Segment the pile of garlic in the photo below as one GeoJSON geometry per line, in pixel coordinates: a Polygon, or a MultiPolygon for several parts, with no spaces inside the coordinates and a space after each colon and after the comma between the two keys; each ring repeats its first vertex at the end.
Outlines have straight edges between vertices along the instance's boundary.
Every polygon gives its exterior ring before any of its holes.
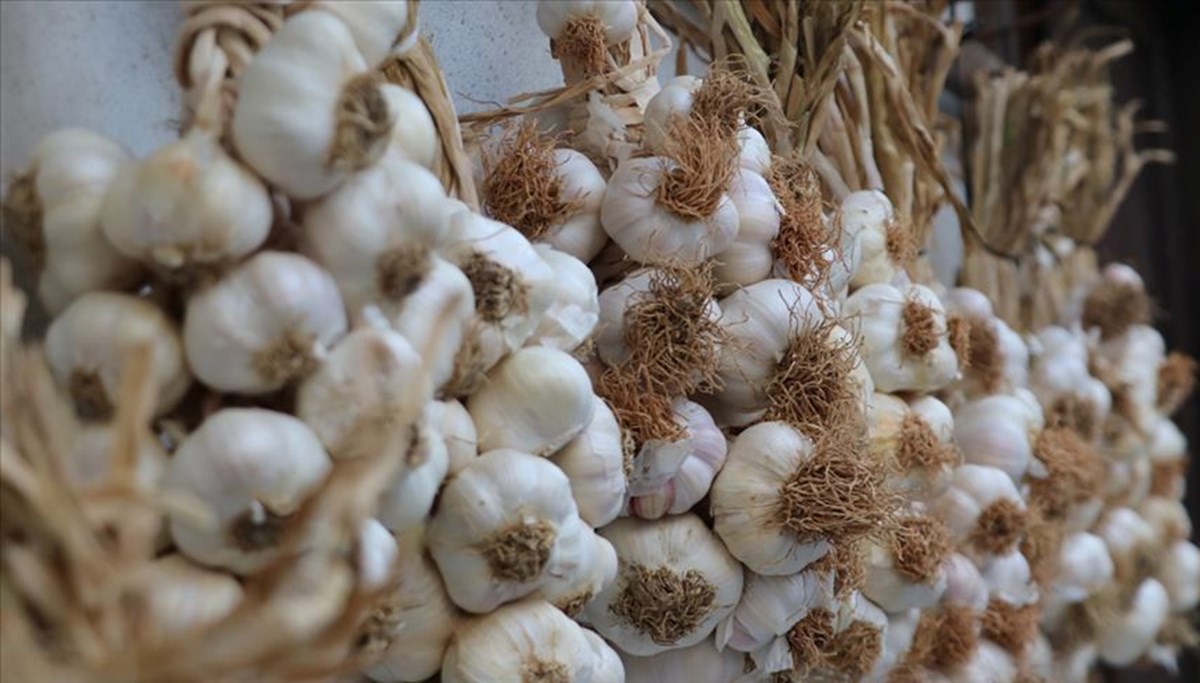
{"type": "MultiPolygon", "coordinates": [[[[296,513],[338,466],[376,452],[401,453],[404,465],[372,505],[357,542],[359,582],[382,590],[352,654],[372,681],[671,683],[810,680],[1083,681],[1094,662],[1172,661],[1200,595],[1200,559],[1181,500],[1186,443],[1168,416],[1185,399],[1192,368],[1136,315],[1145,296],[1136,272],[1113,266],[1077,297],[1060,325],[1025,336],[1007,327],[981,293],[911,281],[912,239],[883,192],[862,190],[826,206],[817,175],[799,158],[774,156],[756,126],[764,96],[733,70],[637,84],[629,106],[643,118],[635,136],[618,120],[621,154],[607,152],[597,118],[561,144],[528,124],[511,128],[483,151],[481,214],[448,195],[432,170],[441,151],[430,114],[418,96],[378,77],[380,62],[413,44],[413,3],[316,3],[294,12],[243,69],[228,132],[202,107],[182,139],[138,161],[107,138],[75,129],[48,135],[5,202],[14,225],[42,257],[38,296],[54,315],[45,348],[55,378],[91,426],[75,445],[69,474],[84,488],[108,468],[111,414],[126,352],[151,347],[159,442],[137,455],[145,485],[202,505],[207,517],[178,506],[163,521],[163,596],[146,609],[163,634],[213,624],[242,603],[241,580],[269,568],[296,513]]],[[[583,80],[631,47],[644,6],[636,0],[541,2],[537,16],[569,78],[583,80]]]]}

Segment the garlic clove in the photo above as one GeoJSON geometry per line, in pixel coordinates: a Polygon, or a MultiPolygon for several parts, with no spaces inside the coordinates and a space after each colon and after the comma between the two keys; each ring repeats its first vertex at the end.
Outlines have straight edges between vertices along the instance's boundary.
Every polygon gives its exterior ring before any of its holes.
{"type": "Polygon", "coordinates": [[[754,128],[747,126],[742,126],[738,131],[737,135],[740,147],[739,164],[741,168],[763,176],[767,175],[772,162],[770,147],[761,133],[754,128]]]}
{"type": "Polygon", "coordinates": [[[260,409],[225,408],[213,414],[179,446],[170,461],[164,484],[165,491],[190,496],[208,507],[211,519],[203,520],[179,510],[169,513],[170,532],[182,553],[206,565],[226,568],[238,574],[252,574],[274,559],[278,544],[290,517],[321,484],[332,464],[315,434],[301,421],[288,415],[260,409]]]}
{"type": "Polygon", "coordinates": [[[890,284],[895,280],[903,264],[896,261],[904,257],[907,248],[900,239],[904,229],[898,225],[891,202],[883,193],[876,190],[868,190],[848,194],[841,203],[842,227],[846,238],[858,240],[861,250],[861,260],[849,283],[853,290],[872,284],[890,284]]]}
{"type": "Polygon", "coordinates": [[[536,17],[538,25],[545,35],[553,40],[560,40],[564,38],[564,31],[568,30],[572,23],[584,18],[595,17],[603,31],[606,44],[615,45],[629,39],[633,32],[637,21],[638,6],[631,0],[548,0],[538,3],[536,17]]]}
{"type": "Polygon", "coordinates": [[[399,554],[399,547],[391,533],[375,518],[366,518],[359,531],[357,562],[359,584],[368,589],[383,588],[392,577],[399,554]]]}
{"type": "Polygon", "coordinates": [[[554,271],[558,286],[555,301],[549,308],[527,344],[536,344],[569,352],[574,350],[591,338],[599,318],[598,292],[595,277],[585,263],[575,257],[546,245],[536,245],[537,252],[554,271]]]}
{"type": "Polygon", "coordinates": [[[432,427],[442,435],[449,456],[449,476],[453,475],[471,463],[478,456],[478,443],[474,424],[468,411],[458,400],[432,402],[426,406],[426,418],[432,427]]]}
{"type": "Polygon", "coordinates": [[[184,327],[184,336],[189,366],[201,381],[217,390],[248,394],[267,394],[311,373],[326,355],[330,346],[346,332],[347,323],[344,309],[335,283],[330,275],[308,259],[292,253],[265,251],[254,256],[213,285],[193,295],[188,303],[184,327]]]}
{"type": "Polygon", "coordinates": [[[392,130],[387,152],[384,156],[397,153],[429,170],[433,170],[441,154],[440,139],[431,114],[421,98],[406,88],[391,84],[382,84],[379,89],[386,101],[391,117],[396,123],[392,130]]]}
{"type": "Polygon", "coordinates": [[[481,388],[467,399],[466,406],[474,421],[481,450],[511,448],[543,456],[553,453],[582,432],[593,418],[594,402],[590,379],[580,363],[568,354],[551,348],[534,346],[518,350],[494,368],[481,388]]]}
{"type": "Polygon", "coordinates": [[[581,518],[593,527],[599,528],[616,519],[624,506],[627,487],[627,475],[626,446],[621,429],[613,412],[601,398],[593,396],[593,416],[587,428],[549,458],[568,476],[573,497],[577,504],[581,518]]]}
{"type": "Polygon", "coordinates": [[[111,415],[115,405],[128,354],[144,348],[150,355],[150,380],[156,388],[154,411],[161,416],[177,405],[191,384],[191,377],[185,364],[180,336],[174,324],[152,303],[132,296],[105,292],[91,292],[78,298],[52,321],[46,333],[45,348],[46,360],[57,383],[71,396],[78,414],[85,419],[105,419],[111,415]]]}
{"type": "Polygon", "coordinates": [[[403,533],[422,524],[429,515],[441,485],[448,472],[449,456],[445,441],[426,413],[418,422],[396,437],[385,447],[405,449],[403,458],[405,465],[381,495],[377,517],[393,533],[403,533]]]}
{"type": "Polygon", "coordinates": [[[704,82],[701,78],[690,75],[680,75],[668,82],[647,104],[644,111],[643,134],[643,142],[646,149],[657,154],[664,153],[668,148],[669,131],[675,120],[687,116],[690,112],[694,94],[704,82]]]}
{"type": "Polygon", "coordinates": [[[726,439],[709,414],[701,405],[681,399],[675,403],[675,420],[683,429],[683,438],[673,442],[654,440],[645,442],[633,458],[629,475],[630,513],[645,519],[656,519],[666,514],[679,514],[690,510],[709,492],[714,478],[725,462],[727,451],[726,439]]]}
{"type": "Polygon", "coordinates": [[[331,13],[342,21],[353,37],[356,47],[369,66],[378,67],[388,56],[404,54],[415,45],[419,37],[417,5],[407,2],[355,2],[319,0],[308,7],[331,13]]]}
{"type": "Polygon", "coordinates": [[[557,569],[563,533],[569,530],[577,517],[577,509],[571,496],[568,479],[557,467],[543,458],[509,450],[485,452],[448,482],[441,493],[437,509],[428,524],[428,539],[430,551],[445,581],[448,593],[455,604],[468,611],[478,613],[488,612],[500,605],[533,593],[543,585],[549,572],[557,569]],[[518,508],[510,503],[515,500],[523,501],[518,508]]]}
{"type": "Polygon", "coordinates": [[[589,605],[585,613],[586,619],[608,640],[627,653],[644,656],[671,649],[691,646],[708,637],[720,622],[734,610],[742,592],[742,568],[697,516],[686,514],[649,522],[621,518],[600,531],[613,544],[620,562],[617,579],[604,589],[589,605]]]}
{"type": "Polygon", "coordinates": [[[571,618],[579,619],[587,605],[606,587],[613,582],[617,575],[618,559],[612,544],[594,532],[585,522],[577,518],[562,531],[555,570],[549,573],[546,581],[535,595],[554,605],[571,618]]]}
{"type": "Polygon", "coordinates": [[[728,194],[738,214],[739,226],[735,240],[719,259],[714,274],[719,281],[739,285],[748,285],[761,281],[770,275],[774,261],[771,245],[780,228],[780,218],[781,208],[769,185],[762,175],[742,168],[735,174],[728,190],[728,194]]]}

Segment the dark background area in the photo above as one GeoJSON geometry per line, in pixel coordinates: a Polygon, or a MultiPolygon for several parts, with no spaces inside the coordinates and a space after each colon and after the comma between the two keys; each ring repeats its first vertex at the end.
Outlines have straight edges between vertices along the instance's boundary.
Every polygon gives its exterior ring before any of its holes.
{"type": "MultiPolygon", "coordinates": [[[[1200,124],[1200,2],[1186,0],[976,0],[971,39],[979,41],[1007,63],[1019,66],[1041,41],[1061,39],[1073,28],[1098,28],[1097,43],[1111,42],[1114,37],[1127,37],[1135,42],[1135,52],[1112,67],[1118,102],[1142,100],[1141,117],[1166,122],[1168,132],[1146,137],[1142,144],[1170,149],[1177,155],[1174,165],[1149,165],[1140,176],[1098,248],[1102,260],[1127,262],[1140,272],[1160,311],[1155,321],[1169,347],[1200,358],[1200,133],[1191,128],[1200,124]]],[[[1159,668],[1138,667],[1119,671],[1100,670],[1100,681],[1169,681],[1173,678],[1159,668]]],[[[1175,417],[1194,449],[1200,442],[1200,402],[1194,396],[1175,417]]],[[[1194,460],[1188,475],[1187,505],[1195,528],[1200,526],[1200,468],[1194,460]]],[[[1200,654],[1193,650],[1182,657],[1177,681],[1200,681],[1200,654]]]]}

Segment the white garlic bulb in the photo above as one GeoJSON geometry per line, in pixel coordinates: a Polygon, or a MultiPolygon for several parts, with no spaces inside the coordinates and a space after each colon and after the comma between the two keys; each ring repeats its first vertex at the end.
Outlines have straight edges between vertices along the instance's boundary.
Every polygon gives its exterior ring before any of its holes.
{"type": "Polygon", "coordinates": [[[1169,546],[1177,541],[1190,538],[1192,534],[1192,524],[1187,508],[1181,499],[1152,495],[1140,503],[1137,509],[1140,516],[1154,529],[1158,542],[1164,547],[1169,546]]]}
{"type": "Polygon", "coordinates": [[[843,307],[843,315],[860,317],[860,329],[862,334],[864,359],[877,389],[884,392],[909,391],[934,391],[947,386],[958,374],[958,360],[949,342],[949,332],[945,312],[939,299],[933,291],[919,284],[900,288],[885,284],[872,284],[860,288],[848,297],[843,307]]]}
{"type": "Polygon", "coordinates": [[[816,444],[800,431],[782,422],[761,422],[743,431],[733,442],[725,464],[712,485],[711,500],[715,531],[733,554],[751,570],[764,575],[785,575],[794,573],[827,554],[835,541],[853,542],[867,535],[882,517],[884,473],[850,445],[837,438],[821,438],[816,444]]]}
{"type": "Polygon", "coordinates": [[[478,442],[475,427],[468,411],[458,400],[435,401],[426,406],[426,415],[430,425],[440,433],[447,449],[449,460],[449,474],[453,475],[468,465],[478,454],[478,442]]]}
{"type": "Polygon", "coordinates": [[[250,574],[267,565],[275,556],[276,546],[287,525],[288,519],[321,484],[332,465],[316,435],[301,421],[285,414],[259,409],[225,408],[212,415],[178,447],[171,460],[163,487],[169,492],[192,496],[208,507],[215,518],[206,523],[180,511],[170,513],[170,532],[183,554],[206,565],[226,568],[240,574],[250,574]]]}
{"type": "Polygon", "coordinates": [[[5,203],[5,228],[19,241],[26,242],[36,259],[43,260],[39,288],[43,302],[51,313],[58,313],[80,294],[100,289],[123,289],[136,283],[141,275],[135,261],[115,249],[103,236],[100,219],[105,193],[120,168],[132,162],[131,154],[118,144],[100,135],[83,129],[67,128],[50,133],[39,141],[34,149],[28,170],[11,181],[5,203]]]}
{"type": "Polygon", "coordinates": [[[219,622],[233,612],[243,600],[243,590],[236,578],[228,574],[205,569],[190,563],[182,555],[172,554],[155,560],[145,568],[145,574],[138,579],[145,582],[144,599],[141,605],[139,641],[148,644],[163,643],[198,632],[219,622]]]}
{"type": "Polygon", "coordinates": [[[400,549],[393,535],[375,518],[366,518],[361,525],[357,540],[358,544],[356,562],[359,583],[363,588],[372,589],[382,588],[392,579],[395,572],[400,549]]]}
{"type": "Polygon", "coordinates": [[[876,190],[865,190],[848,194],[841,203],[842,228],[847,237],[854,238],[859,243],[861,251],[860,261],[850,281],[850,287],[856,289],[872,284],[891,284],[900,272],[903,265],[896,262],[896,258],[904,254],[897,253],[894,231],[904,229],[896,225],[896,219],[892,205],[887,196],[876,190]]]}
{"type": "Polygon", "coordinates": [[[943,595],[943,603],[952,606],[961,606],[979,612],[986,609],[989,599],[989,588],[977,566],[963,554],[953,553],[944,565],[946,580],[946,589],[943,595]]]}
{"type": "Polygon", "coordinates": [[[1066,537],[1062,543],[1057,575],[1051,589],[1055,599],[1064,602],[1079,602],[1096,593],[1113,579],[1114,567],[1112,559],[1102,538],[1087,532],[1077,532],[1066,537]]]}
{"type": "Polygon", "coordinates": [[[1104,540],[1109,550],[1119,575],[1123,569],[1134,570],[1129,564],[1137,564],[1142,556],[1159,553],[1159,543],[1154,529],[1134,509],[1121,507],[1110,509],[1096,526],[1094,532],[1104,540]]]}
{"type": "Polygon", "coordinates": [[[396,122],[393,128],[386,156],[395,153],[428,169],[432,170],[442,152],[440,138],[431,114],[421,98],[406,88],[391,84],[382,84],[379,89],[385,99],[392,118],[396,122]]]}
{"type": "Polygon", "coordinates": [[[621,518],[600,531],[616,550],[619,563],[618,577],[589,604],[584,616],[599,632],[625,652],[643,656],[696,644],[711,634],[719,622],[733,612],[741,595],[743,586],[742,568],[698,517],[686,514],[649,522],[621,518]]]}
{"type": "Polygon", "coordinates": [[[591,646],[595,661],[595,668],[591,679],[593,683],[625,683],[626,680],[624,666],[619,654],[601,637],[592,631],[584,629],[582,633],[591,646]]]}
{"type": "Polygon", "coordinates": [[[113,411],[129,354],[143,348],[150,354],[149,378],[156,390],[155,414],[163,414],[176,406],[192,382],[185,363],[180,336],[173,322],[150,302],[128,295],[105,292],[91,292],[78,298],[53,320],[46,332],[45,353],[47,363],[56,381],[71,397],[80,417],[106,419],[113,411]]]}
{"type": "Polygon", "coordinates": [[[1048,422],[1058,421],[1081,432],[1085,436],[1092,436],[1108,416],[1112,401],[1108,388],[1099,380],[1091,375],[1088,369],[1088,352],[1086,339],[1063,328],[1051,326],[1037,332],[1037,352],[1034,356],[1028,384],[1046,410],[1048,422]]]}
{"type": "Polygon", "coordinates": [[[606,402],[594,396],[592,419],[584,431],[549,458],[568,476],[573,497],[577,504],[580,517],[591,526],[599,528],[613,521],[620,513],[624,505],[627,488],[625,453],[626,449],[620,425],[606,402]]]}
{"type": "Polygon", "coordinates": [[[1158,577],[1170,598],[1170,608],[1173,613],[1184,613],[1200,604],[1200,548],[1186,540],[1178,540],[1167,549],[1158,577]]]}
{"type": "Polygon", "coordinates": [[[446,583],[447,590],[454,603],[470,612],[484,613],[506,602],[534,593],[550,575],[571,570],[563,565],[560,548],[564,542],[562,534],[571,529],[578,512],[565,474],[546,459],[515,451],[503,450],[484,453],[452,478],[442,491],[437,510],[427,525],[430,551],[446,583]]]}
{"type": "Polygon", "coordinates": [[[194,128],[181,139],[157,150],[139,162],[124,166],[113,179],[105,198],[101,220],[105,237],[124,254],[169,271],[237,261],[262,245],[272,225],[273,209],[267,190],[259,179],[225,152],[215,134],[200,128],[194,128]]]}
{"type": "MultiPolygon", "coordinates": [[[[112,480],[114,465],[114,444],[117,429],[108,424],[87,426],[76,435],[63,463],[64,474],[69,482],[77,488],[86,489],[101,486],[112,480]]],[[[158,440],[148,434],[137,441],[137,451],[133,465],[133,481],[146,492],[157,490],[166,470],[168,457],[158,440]]]]}
{"type": "Polygon", "coordinates": [[[626,683],[693,683],[710,680],[724,683],[736,681],[743,675],[745,663],[744,655],[729,648],[720,651],[710,638],[689,647],[669,650],[645,657],[634,656],[623,652],[619,653],[625,667],[626,683]]]}
{"type": "Polygon", "coordinates": [[[930,504],[930,511],[945,523],[955,545],[965,554],[974,559],[1011,552],[1025,532],[1026,505],[1011,476],[996,468],[982,465],[964,464],[956,469],[952,485],[945,493],[930,504]]]}
{"type": "Polygon", "coordinates": [[[1039,596],[1038,586],[1034,583],[1028,561],[1023,553],[1015,549],[1005,554],[989,558],[981,567],[982,576],[988,587],[990,597],[1012,605],[1023,606],[1035,603],[1039,596]]]}
{"type": "Polygon", "coordinates": [[[893,395],[876,393],[870,402],[868,430],[872,448],[877,457],[894,460],[899,472],[893,479],[892,486],[913,500],[929,500],[941,494],[949,485],[960,459],[959,453],[953,442],[954,434],[954,417],[946,405],[933,396],[923,396],[906,401],[893,395]]]}
{"type": "Polygon", "coordinates": [[[541,345],[564,351],[572,351],[590,339],[596,327],[599,316],[598,290],[595,277],[585,263],[577,258],[546,245],[536,245],[536,251],[553,270],[558,286],[555,299],[547,311],[528,343],[541,345]]]}
{"type": "Polygon", "coordinates": [[[684,265],[696,265],[723,252],[733,243],[738,231],[738,212],[728,194],[722,194],[709,206],[687,207],[685,216],[663,203],[661,197],[672,185],[672,172],[678,168],[675,162],[662,156],[623,159],[611,177],[601,207],[601,221],[605,231],[621,249],[633,259],[643,263],[677,262],[684,265]]]}
{"type": "Polygon", "coordinates": [[[446,683],[525,683],[529,681],[570,681],[574,683],[609,683],[611,661],[616,656],[602,651],[606,646],[586,637],[582,628],[548,603],[538,600],[528,600],[501,607],[489,614],[466,621],[458,628],[445,656],[440,677],[446,683]]]}
{"type": "Polygon", "coordinates": [[[368,65],[377,66],[389,56],[403,54],[415,45],[419,36],[417,6],[408,2],[347,2],[343,0],[318,0],[309,7],[328,12],[340,18],[352,35],[356,46],[368,65]]]}
{"type": "Polygon", "coordinates": [[[402,335],[389,330],[358,328],[338,341],[320,367],[299,385],[296,401],[296,415],[310,426],[334,458],[346,458],[376,452],[385,447],[387,441],[405,433],[405,419],[412,420],[420,414],[421,406],[432,397],[432,388],[419,355],[402,335]]]}
{"type": "Polygon", "coordinates": [[[947,576],[943,565],[947,562],[951,549],[948,536],[943,524],[934,518],[918,515],[909,515],[896,520],[895,527],[884,542],[867,540],[865,553],[866,574],[862,593],[880,607],[890,613],[899,613],[910,609],[930,607],[940,599],[947,587],[947,576]]]}
{"type": "Polygon", "coordinates": [[[1043,425],[1040,409],[1035,410],[1018,398],[1007,395],[993,395],[963,405],[955,412],[954,435],[966,462],[994,467],[1003,471],[1018,482],[1031,466],[1034,444],[1043,425]]]}
{"type": "Polygon", "coordinates": [[[441,666],[444,654],[458,623],[458,613],[447,594],[434,564],[424,552],[422,534],[419,529],[398,536],[397,543],[399,548],[397,569],[398,583],[386,597],[366,630],[368,650],[383,648],[378,660],[364,672],[368,678],[379,683],[413,683],[425,680],[436,673],[441,666]]]}
{"type": "Polygon", "coordinates": [[[405,465],[385,489],[380,499],[377,517],[392,532],[399,534],[423,523],[429,514],[449,467],[449,455],[444,439],[431,422],[427,411],[419,421],[412,425],[407,432],[401,432],[389,447],[403,449],[405,465]]]}
{"type": "Polygon", "coordinates": [[[1158,370],[1165,357],[1165,343],[1160,333],[1149,325],[1134,325],[1118,337],[1101,343],[1094,358],[1098,375],[1114,392],[1120,395],[1135,427],[1148,432],[1159,414],[1157,408],[1158,370]]]}
{"type": "Polygon", "coordinates": [[[579,618],[584,609],[602,590],[613,582],[617,574],[618,560],[615,550],[610,542],[598,535],[581,519],[575,518],[562,533],[562,542],[558,549],[561,566],[573,570],[550,574],[535,595],[558,607],[569,617],[579,618]]]}
{"type": "Polygon", "coordinates": [[[546,456],[560,449],[584,430],[591,421],[594,409],[594,398],[588,373],[575,358],[559,350],[536,346],[521,349],[512,354],[489,372],[483,386],[466,400],[466,406],[475,424],[480,449],[485,451],[503,448],[511,448],[538,455],[546,456]]]}
{"type": "Polygon", "coordinates": [[[669,148],[670,129],[676,120],[690,114],[694,94],[704,82],[701,78],[690,75],[678,75],[670,81],[647,103],[644,113],[643,131],[645,148],[657,154],[665,152],[669,148]]]}
{"type": "Polygon", "coordinates": [[[1148,650],[1169,613],[1170,599],[1163,585],[1155,579],[1145,579],[1138,587],[1133,600],[1132,608],[1114,621],[1102,624],[1097,643],[1100,658],[1107,664],[1120,667],[1130,665],[1148,650]]]}
{"type": "Polygon", "coordinates": [[[755,128],[744,126],[738,129],[737,135],[740,149],[739,160],[739,166],[744,169],[758,174],[765,177],[769,171],[772,163],[772,157],[769,145],[763,135],[755,128]]]}
{"type": "Polygon", "coordinates": [[[193,295],[188,303],[184,327],[184,336],[189,366],[202,382],[218,390],[249,394],[259,394],[277,390],[289,382],[307,376],[325,356],[329,347],[347,330],[346,315],[335,283],[328,273],[304,257],[292,253],[265,251],[254,256],[213,285],[193,295]]]}
{"type": "Polygon", "coordinates": [[[429,170],[390,152],[376,165],[351,177],[336,189],[305,209],[303,219],[306,249],[334,277],[351,317],[357,318],[366,304],[377,303],[386,310],[401,304],[421,286],[432,270],[434,255],[446,237],[450,207],[441,183],[429,170]]]}
{"type": "Polygon", "coordinates": [[[727,451],[726,438],[703,407],[691,401],[679,400],[674,406],[675,421],[683,428],[683,437],[676,441],[647,440],[633,458],[629,475],[629,510],[633,515],[646,519],[655,519],[667,514],[680,514],[691,509],[709,492],[714,478],[725,462],[727,451]]]}
{"type": "Polygon", "coordinates": [[[1011,655],[1001,647],[987,640],[981,640],[972,658],[960,669],[954,672],[948,679],[953,683],[1013,683],[1017,678],[1018,669],[1016,663],[1011,655]]]}
{"type": "Polygon", "coordinates": [[[722,624],[717,634],[717,647],[727,647],[740,652],[754,653],[772,644],[777,638],[786,637],[792,628],[814,610],[824,610],[832,616],[839,606],[834,596],[834,573],[808,570],[784,576],[764,576],[752,573],[747,574],[743,593],[737,607],[726,624],[722,624]]]}
{"type": "Polygon", "coordinates": [[[241,73],[239,93],[232,120],[232,139],[242,157],[267,180],[295,199],[313,199],[330,191],[351,174],[373,164],[386,149],[394,122],[379,85],[380,77],[371,73],[355,42],[354,33],[338,18],[326,12],[304,12],[291,16],[255,56],[241,73]]]}
{"type": "Polygon", "coordinates": [[[614,45],[628,40],[633,33],[638,17],[638,5],[631,0],[549,0],[538,3],[536,18],[539,27],[546,36],[553,40],[562,38],[566,29],[574,22],[590,16],[598,20],[603,28],[605,41],[609,45],[614,45]]]}
{"type": "Polygon", "coordinates": [[[736,237],[733,242],[720,256],[714,274],[719,281],[737,285],[749,285],[766,279],[771,273],[774,263],[771,245],[780,228],[780,207],[769,185],[762,175],[742,168],[733,177],[728,192],[730,198],[737,212],[739,222],[736,237]]]}

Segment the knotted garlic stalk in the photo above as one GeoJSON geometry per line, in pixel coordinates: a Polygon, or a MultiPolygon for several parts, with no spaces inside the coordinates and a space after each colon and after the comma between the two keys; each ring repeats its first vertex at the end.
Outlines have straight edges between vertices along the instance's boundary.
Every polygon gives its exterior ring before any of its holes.
{"type": "Polygon", "coordinates": [[[862,336],[864,361],[878,390],[883,392],[912,391],[930,392],[943,388],[956,378],[959,372],[957,357],[950,343],[950,330],[941,301],[933,291],[921,285],[893,286],[885,284],[871,284],[858,289],[848,297],[843,307],[843,315],[859,317],[859,328],[862,336]]]}
{"type": "Polygon", "coordinates": [[[743,585],[742,568],[698,517],[689,513],[650,522],[622,518],[600,531],[616,550],[619,564],[617,578],[597,596],[585,612],[586,619],[603,635],[627,653],[643,656],[694,645],[709,636],[721,621],[733,611],[742,593],[743,585]]]}
{"type": "Polygon", "coordinates": [[[59,313],[78,296],[94,290],[122,290],[136,284],[142,275],[135,260],[123,254],[108,242],[101,229],[101,213],[105,194],[119,170],[134,161],[129,152],[116,143],[100,135],[81,129],[62,129],[47,135],[34,148],[27,170],[12,180],[3,204],[4,221],[7,231],[28,249],[40,271],[37,287],[39,298],[51,313],[59,313]]]}

